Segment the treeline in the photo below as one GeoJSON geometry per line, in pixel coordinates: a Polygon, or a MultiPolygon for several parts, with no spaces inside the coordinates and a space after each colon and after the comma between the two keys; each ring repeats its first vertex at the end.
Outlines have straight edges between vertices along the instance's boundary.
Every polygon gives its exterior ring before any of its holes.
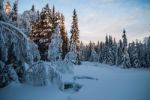
{"type": "Polygon", "coordinates": [[[127,41],[126,32],[124,29],[123,32],[122,39],[119,40],[119,42],[116,42],[115,38],[114,38],[111,36],[106,35],[105,42],[99,42],[99,40],[97,44],[96,44],[90,41],[91,42],[87,45],[84,45],[81,41],[80,49],[81,47],[81,53],[80,53],[82,62],[83,61],[86,61],[97,62],[111,65],[115,65],[120,66],[124,68],[142,68],[140,67],[149,68],[150,66],[150,36],[145,38],[143,42],[137,40],[136,43],[134,40],[132,43],[128,43],[127,41]]]}

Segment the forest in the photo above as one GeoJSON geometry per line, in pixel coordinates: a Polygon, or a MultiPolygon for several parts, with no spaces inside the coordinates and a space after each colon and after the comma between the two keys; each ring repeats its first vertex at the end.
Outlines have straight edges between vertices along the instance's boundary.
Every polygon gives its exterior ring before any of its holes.
{"type": "MultiPolygon", "coordinates": [[[[74,83],[72,84],[68,84],[64,82],[64,74],[70,74],[74,73],[74,67],[83,66],[87,66],[85,62],[89,62],[97,64],[103,64],[100,66],[110,66],[116,68],[116,67],[125,70],[134,68],[135,69],[144,69],[149,70],[150,66],[150,37],[143,37],[143,40],[134,40],[130,44],[127,37],[128,32],[126,29],[122,29],[122,38],[117,41],[112,35],[106,34],[105,41],[98,40],[96,44],[92,39],[86,44],[80,40],[80,28],[78,20],[78,13],[76,9],[73,9],[71,26],[69,33],[66,29],[65,24],[65,18],[64,14],[56,10],[54,4],[52,8],[47,3],[40,11],[36,10],[36,5],[32,5],[32,7],[22,13],[18,13],[18,0],[13,3],[12,9],[9,8],[10,2],[7,0],[6,5],[4,5],[4,0],[0,0],[0,88],[4,88],[10,85],[13,81],[22,84],[26,84],[39,87],[47,86],[51,83],[56,84],[61,91],[68,88],[74,88],[76,91],[83,86],[74,83]],[[68,34],[72,34],[69,38],[68,34]]],[[[83,76],[83,77],[74,76],[74,80],[83,78],[97,80],[96,78],[88,77],[83,76]]],[[[71,98],[66,100],[72,100],[71,98]]],[[[100,34],[105,34],[104,32],[100,34]]]]}

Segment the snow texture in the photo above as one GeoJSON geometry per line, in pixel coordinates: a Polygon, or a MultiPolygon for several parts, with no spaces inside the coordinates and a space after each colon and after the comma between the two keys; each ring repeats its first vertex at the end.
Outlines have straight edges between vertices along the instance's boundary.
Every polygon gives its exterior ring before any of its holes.
{"type": "Polygon", "coordinates": [[[4,88],[0,89],[0,100],[52,100],[101,100],[99,99],[106,100],[149,100],[150,98],[150,94],[149,96],[150,90],[150,71],[147,69],[133,69],[135,68],[127,69],[122,69],[118,67],[114,66],[111,66],[103,64],[86,62],[82,62],[82,65],[74,65],[74,74],[67,74],[63,75],[62,80],[67,83],[79,84],[83,86],[79,90],[75,92],[71,91],[71,89],[65,91],[61,91],[56,87],[54,85],[50,84],[48,86],[42,87],[34,87],[23,84],[19,84],[13,83],[8,86],[4,88]]]}

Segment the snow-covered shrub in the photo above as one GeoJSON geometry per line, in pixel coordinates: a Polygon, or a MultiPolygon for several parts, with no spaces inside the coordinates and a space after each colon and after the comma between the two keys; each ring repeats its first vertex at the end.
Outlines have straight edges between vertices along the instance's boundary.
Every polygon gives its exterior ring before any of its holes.
{"type": "Polygon", "coordinates": [[[71,51],[67,53],[65,57],[64,61],[69,62],[75,64],[76,62],[77,54],[76,53],[72,51],[71,53],[71,51]]]}
{"type": "Polygon", "coordinates": [[[54,84],[58,86],[60,88],[62,84],[61,77],[61,73],[56,69],[56,65],[53,63],[54,64],[50,63],[47,63],[42,61],[38,61],[40,62],[37,62],[32,65],[27,69],[26,74],[26,79],[27,83],[35,86],[43,86],[48,85],[49,82],[54,84]]]}
{"type": "Polygon", "coordinates": [[[29,56],[28,54],[30,61],[36,62],[36,61],[40,60],[40,54],[38,48],[38,47],[33,41],[29,40],[29,51],[28,52],[29,56]]]}
{"type": "Polygon", "coordinates": [[[47,75],[45,65],[45,63],[41,61],[40,61],[36,63],[35,63],[29,67],[29,68],[26,72],[26,79],[27,83],[28,83],[35,86],[43,86],[47,85],[47,75]]]}
{"type": "Polygon", "coordinates": [[[8,73],[5,69],[6,69],[5,65],[6,64],[1,61],[0,62],[0,88],[5,86],[9,84],[9,80],[8,73]]]}
{"type": "Polygon", "coordinates": [[[12,81],[18,82],[18,75],[17,75],[15,70],[14,69],[12,65],[4,65],[6,64],[1,61],[0,62],[0,88],[3,87],[4,87],[10,83],[12,81]]]}
{"type": "Polygon", "coordinates": [[[56,69],[57,70],[62,73],[73,73],[73,64],[69,61],[64,61],[66,60],[62,61],[57,61],[53,63],[53,64],[56,69]]]}
{"type": "Polygon", "coordinates": [[[51,83],[58,86],[60,89],[62,86],[62,78],[60,72],[55,69],[54,66],[55,68],[54,64],[50,65],[49,64],[48,73],[48,78],[51,83]]]}

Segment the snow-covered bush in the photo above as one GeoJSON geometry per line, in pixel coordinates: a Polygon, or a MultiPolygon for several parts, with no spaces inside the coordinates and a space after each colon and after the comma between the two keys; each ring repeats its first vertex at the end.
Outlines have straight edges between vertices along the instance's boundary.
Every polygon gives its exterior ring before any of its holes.
{"type": "Polygon", "coordinates": [[[0,88],[3,87],[4,87],[10,83],[12,81],[18,82],[18,77],[15,70],[14,71],[13,65],[5,65],[5,62],[4,64],[1,60],[0,63],[0,88]]]}
{"type": "Polygon", "coordinates": [[[57,85],[60,89],[62,84],[61,77],[61,73],[56,69],[56,65],[53,63],[54,64],[41,61],[39,61],[37,62],[32,65],[27,69],[25,77],[26,77],[26,81],[27,83],[32,85],[35,86],[43,86],[48,85],[49,82],[56,85],[57,85]]]}
{"type": "Polygon", "coordinates": [[[58,71],[65,74],[66,73],[73,73],[73,64],[69,61],[64,61],[66,60],[62,61],[59,61],[53,62],[53,65],[56,69],[58,71]]]}
{"type": "Polygon", "coordinates": [[[50,64],[52,65],[49,65],[48,72],[48,76],[49,82],[50,82],[55,85],[57,85],[60,89],[62,86],[62,78],[60,72],[55,69],[54,66],[55,68],[54,64],[50,64]],[[53,67],[52,68],[52,66],[53,66],[53,67]]]}
{"type": "Polygon", "coordinates": [[[32,61],[31,63],[35,62],[39,60],[40,60],[40,54],[38,48],[38,47],[32,40],[28,40],[29,42],[29,48],[28,52],[29,60],[32,61]]]}
{"type": "Polygon", "coordinates": [[[45,65],[45,63],[40,61],[40,62],[35,63],[29,67],[29,68],[26,72],[26,82],[32,85],[37,86],[43,86],[47,85],[47,75],[45,65]]]}
{"type": "Polygon", "coordinates": [[[65,57],[64,61],[73,63],[74,65],[76,63],[77,55],[76,53],[72,51],[71,53],[71,51],[67,53],[65,57]]]}

